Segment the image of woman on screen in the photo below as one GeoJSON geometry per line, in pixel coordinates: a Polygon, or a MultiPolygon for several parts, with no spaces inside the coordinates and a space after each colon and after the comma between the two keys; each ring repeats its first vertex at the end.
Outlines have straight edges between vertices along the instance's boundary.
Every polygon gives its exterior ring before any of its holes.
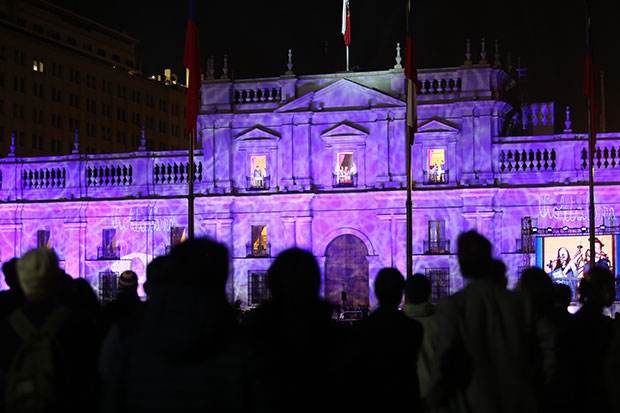
{"type": "Polygon", "coordinates": [[[566,247],[561,247],[558,251],[558,255],[555,261],[555,266],[550,274],[552,278],[561,277],[578,277],[579,275],[577,267],[574,261],[572,261],[570,255],[566,247]]]}

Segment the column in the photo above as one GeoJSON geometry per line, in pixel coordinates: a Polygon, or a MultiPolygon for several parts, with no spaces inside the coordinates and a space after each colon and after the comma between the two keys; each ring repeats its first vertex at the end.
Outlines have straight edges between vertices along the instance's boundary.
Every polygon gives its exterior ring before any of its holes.
{"type": "Polygon", "coordinates": [[[295,217],[281,217],[283,224],[283,243],[282,247],[285,249],[291,248],[296,246],[295,221],[295,217]]]}
{"type": "Polygon", "coordinates": [[[312,252],[312,219],[311,215],[306,217],[296,217],[295,230],[295,235],[296,247],[312,252]]]}

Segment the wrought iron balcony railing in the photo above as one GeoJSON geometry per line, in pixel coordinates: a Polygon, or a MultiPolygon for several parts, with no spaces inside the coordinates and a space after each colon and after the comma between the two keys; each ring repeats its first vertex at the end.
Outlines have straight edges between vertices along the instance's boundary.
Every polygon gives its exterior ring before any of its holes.
{"type": "Polygon", "coordinates": [[[424,174],[425,175],[424,180],[424,184],[447,184],[449,181],[449,170],[426,170],[424,174]]]}
{"type": "Polygon", "coordinates": [[[427,254],[437,255],[442,254],[450,254],[450,240],[434,240],[428,241],[423,241],[424,253],[427,254]]]}
{"type": "Polygon", "coordinates": [[[350,174],[346,174],[332,173],[332,187],[357,187],[358,181],[358,173],[350,174]]]}
{"type": "Polygon", "coordinates": [[[98,246],[97,249],[97,260],[120,260],[120,246],[112,247],[114,246],[98,246]]]}
{"type": "Polygon", "coordinates": [[[246,176],[246,189],[250,191],[270,190],[270,177],[268,176],[261,178],[255,178],[250,176],[246,176]]]}
{"type": "Polygon", "coordinates": [[[255,245],[252,242],[246,243],[246,257],[271,257],[271,244],[267,242],[266,246],[262,244],[255,245]]]}

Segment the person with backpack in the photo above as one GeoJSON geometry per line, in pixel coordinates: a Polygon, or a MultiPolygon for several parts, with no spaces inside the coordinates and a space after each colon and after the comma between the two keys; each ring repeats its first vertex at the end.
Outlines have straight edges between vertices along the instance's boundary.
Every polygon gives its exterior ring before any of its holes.
{"type": "Polygon", "coordinates": [[[67,412],[90,411],[96,406],[97,387],[96,358],[99,348],[99,333],[91,319],[86,318],[65,305],[59,304],[59,291],[62,273],[58,265],[58,258],[52,249],[38,248],[27,252],[17,263],[18,279],[25,296],[26,303],[0,322],[0,384],[2,388],[2,410],[6,412],[42,412],[63,411],[67,412]]]}

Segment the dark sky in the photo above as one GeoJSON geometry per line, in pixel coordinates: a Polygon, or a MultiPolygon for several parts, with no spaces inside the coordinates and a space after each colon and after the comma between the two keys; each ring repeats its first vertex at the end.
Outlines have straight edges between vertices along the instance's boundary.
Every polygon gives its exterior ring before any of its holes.
{"type": "MultiPolygon", "coordinates": [[[[487,39],[487,59],[493,61],[494,40],[498,38],[502,62],[506,63],[506,52],[510,52],[513,67],[517,67],[517,56],[521,61],[521,66],[529,69],[528,97],[530,101],[556,101],[556,114],[570,104],[573,115],[573,131],[586,131],[586,102],[583,92],[585,41],[585,8],[583,0],[459,1],[420,0],[414,2],[417,56],[419,68],[458,66],[464,61],[465,38],[471,38],[474,63],[479,60],[481,36],[487,39]]],[[[293,50],[294,70],[296,74],[325,73],[344,70],[344,45],[340,31],[342,4],[340,0],[314,0],[306,3],[298,0],[216,1],[198,0],[199,22],[203,68],[209,55],[215,55],[216,75],[220,74],[224,54],[228,53],[230,71],[235,78],[275,76],[285,73],[288,48],[293,50]]],[[[170,67],[182,77],[183,51],[187,18],[187,0],[175,3],[169,2],[114,0],[50,0],[56,4],[128,34],[141,40],[140,59],[145,75],[161,72],[165,67],[170,67]]],[[[405,43],[405,0],[351,0],[352,39],[350,49],[350,65],[361,70],[379,70],[391,68],[394,64],[396,42],[405,43]]],[[[615,30],[620,7],[615,7],[612,0],[592,0],[591,5],[595,60],[598,69],[605,71],[607,131],[620,131],[620,66],[619,31],[615,30]]],[[[565,118],[556,115],[556,122],[565,118]]]]}

